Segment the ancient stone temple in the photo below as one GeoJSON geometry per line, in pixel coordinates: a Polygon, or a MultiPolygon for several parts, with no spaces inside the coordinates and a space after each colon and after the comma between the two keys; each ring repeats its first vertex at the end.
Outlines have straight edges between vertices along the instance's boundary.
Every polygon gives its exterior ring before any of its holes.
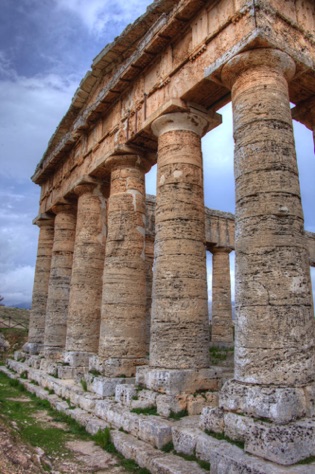
{"type": "Polygon", "coordinates": [[[91,70],[85,75],[32,178],[41,188],[39,213],[34,222],[40,228],[32,310],[28,343],[6,370],[13,377],[27,370],[29,380],[37,381],[39,387],[23,381],[28,388],[49,399],[46,388],[55,390],[50,402],[75,417],[91,433],[110,425],[113,443],[120,452],[154,473],[202,473],[206,467],[209,473],[311,474],[315,472],[315,325],[309,266],[315,263],[315,235],[305,231],[291,117],[315,131],[315,2],[311,0],[158,0],[94,59],[91,70]],[[236,208],[235,215],[204,208],[202,137],[223,122],[217,111],[231,100],[233,106],[236,208]],[[229,256],[234,249],[236,258],[236,321],[232,321],[229,256]],[[206,250],[212,252],[212,324],[209,332],[206,250]],[[145,174],[157,163],[157,197],[145,195],[145,174]],[[234,346],[234,367],[214,362],[210,347],[231,354],[234,346]],[[78,408],[71,411],[61,397],[70,399],[78,408]],[[156,409],[156,416],[144,416],[147,408],[156,409]],[[173,442],[172,454],[161,449],[173,442]],[[186,461],[179,454],[191,456],[196,461],[186,461]]]}

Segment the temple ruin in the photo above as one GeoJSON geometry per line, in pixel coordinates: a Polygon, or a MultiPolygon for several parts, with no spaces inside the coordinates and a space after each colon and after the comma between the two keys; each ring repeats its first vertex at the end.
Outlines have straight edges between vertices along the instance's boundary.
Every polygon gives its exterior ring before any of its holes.
{"type": "Polygon", "coordinates": [[[315,472],[315,326],[310,274],[310,266],[315,264],[315,234],[305,231],[292,123],[294,117],[315,133],[315,2],[311,0],[158,0],[94,59],[91,70],[85,75],[32,178],[41,188],[39,212],[34,222],[40,229],[28,344],[4,370],[12,377],[27,371],[26,387],[77,419],[91,433],[110,425],[112,440],[119,451],[153,473],[205,473],[204,468],[177,455],[182,454],[210,463],[210,474],[258,473],[263,474],[310,474],[315,472]],[[235,149],[235,215],[204,207],[201,138],[223,122],[218,110],[232,101],[235,149]],[[206,266],[206,249],[213,254],[213,307],[211,335],[209,329],[206,266]],[[234,370],[211,362],[209,346],[229,350],[234,344],[234,370]],[[234,249],[236,260],[235,328],[233,327],[230,289],[229,254],[234,249]],[[145,174],[157,163],[157,196],[145,196],[145,174]],[[154,407],[158,416],[149,416],[131,411],[154,407]],[[173,442],[173,454],[163,452],[163,447],[173,442]],[[70,411],[64,399],[68,398],[77,408],[70,411]],[[173,413],[187,415],[174,421],[173,413]],[[84,379],[87,392],[79,385],[84,379]]]}

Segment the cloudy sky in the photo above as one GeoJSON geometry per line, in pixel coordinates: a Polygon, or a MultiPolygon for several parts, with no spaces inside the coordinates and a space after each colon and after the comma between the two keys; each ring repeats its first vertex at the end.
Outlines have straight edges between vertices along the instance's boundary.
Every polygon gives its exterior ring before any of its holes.
{"type": "MultiPolygon", "coordinates": [[[[0,291],[6,305],[14,305],[31,301],[31,295],[37,246],[38,229],[30,223],[38,211],[39,188],[31,182],[30,177],[45,150],[49,139],[68,107],[71,99],[81,79],[89,68],[93,59],[107,43],[111,42],[126,26],[144,12],[149,0],[70,0],[1,0],[0,39],[0,243],[0,291]]],[[[208,207],[234,212],[233,153],[231,110],[229,106],[223,110],[224,124],[203,139],[205,171],[205,200],[208,207]]],[[[296,137],[306,229],[315,232],[315,214],[314,210],[315,196],[315,162],[311,132],[296,124],[296,137]]],[[[147,181],[147,192],[155,194],[155,178],[153,170],[147,181]]],[[[313,273],[313,287],[315,283],[315,273],[313,273]]],[[[209,283],[211,287],[211,276],[209,271],[209,283]]]]}

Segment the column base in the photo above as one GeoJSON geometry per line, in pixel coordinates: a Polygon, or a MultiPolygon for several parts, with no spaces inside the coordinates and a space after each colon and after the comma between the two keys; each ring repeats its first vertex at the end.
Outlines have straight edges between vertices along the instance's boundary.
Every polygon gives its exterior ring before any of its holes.
{"type": "Polygon", "coordinates": [[[22,350],[26,353],[32,355],[38,355],[43,349],[44,345],[41,343],[34,343],[28,342],[23,345],[22,350]]]}
{"type": "Polygon", "coordinates": [[[257,419],[263,418],[268,420],[277,424],[285,424],[296,420],[303,417],[313,417],[315,414],[315,383],[302,387],[281,387],[245,384],[235,380],[229,380],[225,384],[220,393],[220,406],[226,411],[230,411],[244,414],[257,419]]]}
{"type": "Polygon", "coordinates": [[[157,392],[169,395],[191,394],[197,391],[217,390],[219,389],[223,372],[222,368],[188,369],[172,369],[152,368],[148,366],[138,367],[136,373],[136,384],[157,392]]]}
{"type": "Polygon", "coordinates": [[[111,378],[112,377],[117,378],[134,377],[137,367],[146,365],[148,362],[148,358],[110,358],[105,360],[98,356],[92,356],[89,360],[89,370],[96,371],[103,375],[103,376],[111,378]]]}
{"type": "Polygon", "coordinates": [[[223,433],[228,438],[243,443],[245,452],[287,466],[291,465],[315,455],[315,383],[302,387],[279,387],[252,385],[245,384],[235,380],[231,380],[226,382],[221,391],[219,399],[219,408],[207,409],[202,412],[200,427],[209,432],[223,433]]]}
{"type": "Polygon", "coordinates": [[[92,353],[80,351],[66,351],[64,354],[64,362],[73,368],[84,368],[88,369],[89,367],[89,362],[90,358],[95,354],[92,353]]]}
{"type": "Polygon", "coordinates": [[[46,359],[57,362],[62,362],[64,358],[64,350],[60,348],[57,348],[45,347],[45,345],[41,352],[41,356],[42,354],[46,359]]]}

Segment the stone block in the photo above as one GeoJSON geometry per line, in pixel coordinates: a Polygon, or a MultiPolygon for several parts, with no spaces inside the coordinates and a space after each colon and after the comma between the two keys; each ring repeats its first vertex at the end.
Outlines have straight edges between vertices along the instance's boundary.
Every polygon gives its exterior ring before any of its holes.
{"type": "MultiPolygon", "coordinates": [[[[99,396],[84,392],[84,393],[80,395],[79,393],[77,396],[77,405],[84,410],[91,412],[95,409],[96,401],[98,401],[100,397],[99,396]]],[[[72,402],[71,398],[70,396],[70,399],[72,402]]]]}
{"type": "Polygon", "coordinates": [[[67,351],[64,355],[64,362],[69,364],[70,366],[74,368],[83,367],[89,368],[89,362],[91,355],[90,353],[84,352],[71,351],[67,351]]]}
{"type": "Polygon", "coordinates": [[[140,439],[149,443],[159,449],[160,449],[172,440],[172,428],[173,424],[166,420],[162,420],[158,417],[152,416],[149,417],[145,416],[141,416],[139,419],[139,431],[138,435],[140,439]]]}
{"type": "Polygon", "coordinates": [[[149,390],[142,390],[138,391],[134,398],[131,402],[131,407],[134,408],[142,408],[142,409],[156,406],[156,403],[157,393],[149,390]]]}
{"type": "Polygon", "coordinates": [[[179,474],[177,473],[186,474],[191,474],[192,472],[195,474],[205,474],[205,471],[197,463],[193,462],[188,462],[178,456],[174,455],[170,455],[161,457],[154,458],[150,464],[150,472],[153,474],[179,474]]]}
{"type": "Polygon", "coordinates": [[[172,429],[172,437],[174,448],[176,452],[181,453],[188,455],[194,455],[198,437],[202,432],[198,428],[175,426],[172,429]]]}
{"type": "Polygon", "coordinates": [[[135,380],[134,378],[110,378],[99,376],[95,376],[87,374],[85,378],[87,382],[87,389],[101,396],[107,397],[114,396],[116,387],[119,384],[133,384],[135,380]]]}
{"type": "Polygon", "coordinates": [[[58,378],[63,379],[74,379],[75,377],[75,369],[69,366],[63,365],[65,366],[58,366],[57,371],[58,378]]]}
{"type": "Polygon", "coordinates": [[[252,418],[244,416],[239,415],[234,413],[224,413],[224,434],[229,438],[233,440],[238,441],[244,442],[250,431],[255,422],[252,418]]]}
{"type": "Polygon", "coordinates": [[[217,433],[224,433],[224,412],[222,408],[217,408],[205,407],[202,411],[200,418],[199,427],[201,430],[205,430],[210,431],[217,433]]]}
{"type": "Polygon", "coordinates": [[[250,430],[245,437],[245,451],[285,466],[297,463],[302,460],[315,455],[315,422],[311,420],[303,420],[284,425],[277,425],[269,423],[256,422],[252,425],[250,430]]]}
{"type": "Polygon", "coordinates": [[[284,388],[268,387],[256,385],[247,385],[231,380],[225,384],[220,393],[219,405],[228,411],[244,413],[255,418],[267,418],[279,424],[284,424],[293,421],[306,415],[306,400],[303,388],[288,387],[284,388]]]}
{"type": "Polygon", "coordinates": [[[206,398],[201,395],[197,395],[196,397],[192,395],[191,395],[187,397],[187,407],[188,415],[192,416],[201,414],[203,408],[208,405],[206,398]]]}
{"type": "Polygon", "coordinates": [[[90,417],[85,427],[86,430],[89,434],[94,435],[99,431],[102,431],[108,427],[109,427],[108,423],[107,423],[103,420],[101,420],[95,417],[90,417]]]}
{"type": "Polygon", "coordinates": [[[180,370],[172,369],[143,369],[136,378],[137,383],[143,385],[152,390],[169,395],[177,395],[185,393],[193,393],[198,390],[217,390],[220,386],[220,378],[222,371],[220,368],[216,369],[210,368],[197,370],[191,369],[184,369],[180,370]]]}
{"type": "Polygon", "coordinates": [[[196,456],[197,458],[210,463],[211,453],[214,447],[216,447],[220,446],[220,442],[214,438],[202,432],[198,435],[195,450],[196,456]]]}
{"type": "Polygon", "coordinates": [[[132,401],[133,397],[137,396],[137,391],[135,386],[134,385],[122,384],[117,384],[115,390],[115,401],[120,403],[126,406],[131,406],[132,401]]]}
{"type": "Polygon", "coordinates": [[[186,410],[187,405],[186,396],[174,395],[157,395],[156,400],[156,405],[158,414],[163,417],[168,418],[172,413],[177,413],[183,410],[186,410]]]}

